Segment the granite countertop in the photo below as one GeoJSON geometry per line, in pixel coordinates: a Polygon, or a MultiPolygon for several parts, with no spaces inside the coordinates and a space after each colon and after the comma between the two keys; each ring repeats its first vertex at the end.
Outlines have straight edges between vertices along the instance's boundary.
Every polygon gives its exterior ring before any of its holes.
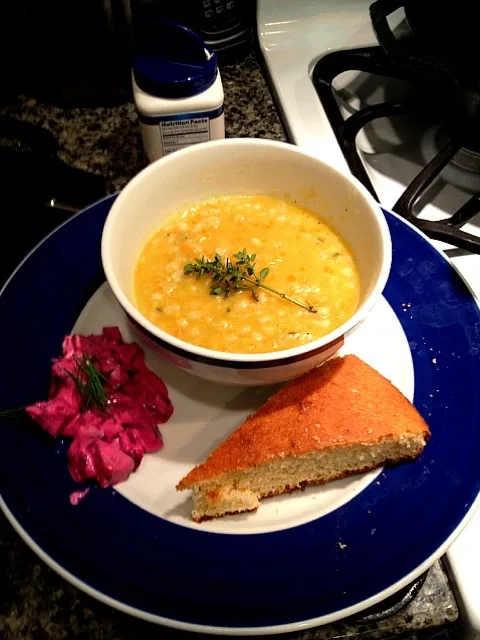
{"type": "MultiPolygon", "coordinates": [[[[65,581],[40,561],[11,528],[4,516],[0,514],[0,566],[4,567],[0,580],[0,636],[6,640],[41,639],[62,640],[68,638],[95,640],[145,640],[161,637],[193,637],[193,635],[160,627],[129,617],[94,600],[65,581]]],[[[22,120],[43,126],[54,134],[59,144],[61,157],[68,165],[104,176],[109,194],[117,191],[146,164],[133,105],[129,103],[118,107],[89,109],[62,109],[22,96],[0,110],[22,120]]],[[[429,572],[419,595],[402,611],[380,622],[357,624],[350,620],[287,636],[296,640],[328,640],[339,638],[385,639],[454,622],[458,616],[457,606],[441,563],[437,562],[429,572]]],[[[228,137],[261,137],[282,140],[286,138],[256,57],[252,55],[240,64],[223,68],[222,75],[225,93],[226,132],[228,137]]]]}
{"type": "MultiPolygon", "coordinates": [[[[60,147],[59,156],[69,165],[103,176],[106,180],[108,193],[113,193],[120,189],[147,164],[143,149],[133,102],[117,107],[103,107],[92,109],[62,109],[21,95],[14,102],[0,108],[0,114],[8,114],[25,121],[43,126],[55,136],[60,147]]],[[[251,56],[240,64],[224,67],[221,72],[225,96],[225,124],[227,137],[259,137],[285,141],[285,136],[263,76],[254,57],[251,56]]]]}

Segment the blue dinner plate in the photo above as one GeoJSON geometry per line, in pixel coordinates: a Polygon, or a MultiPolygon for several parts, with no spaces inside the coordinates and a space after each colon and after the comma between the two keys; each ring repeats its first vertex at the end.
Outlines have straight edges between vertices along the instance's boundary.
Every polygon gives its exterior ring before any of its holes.
{"type": "MultiPolygon", "coordinates": [[[[245,535],[230,535],[181,526],[142,509],[113,489],[93,491],[77,508],[70,505],[67,495],[77,487],[68,474],[65,456],[66,443],[56,442],[29,420],[0,420],[0,486],[2,511],[27,543],[52,567],[77,586],[109,604],[152,621],[190,630],[238,634],[273,633],[326,623],[364,609],[401,588],[431,565],[447,548],[473,509],[480,487],[479,371],[480,313],[474,297],[448,261],[421,234],[393,214],[385,212],[393,240],[393,267],[384,295],[399,320],[411,349],[415,380],[414,402],[429,424],[433,435],[419,460],[386,470],[380,483],[373,482],[344,505],[313,521],[281,530],[245,535]]],[[[114,198],[108,198],[85,210],[57,229],[35,248],[14,273],[0,294],[0,408],[23,406],[46,396],[52,358],[58,355],[63,336],[70,332],[81,310],[104,279],[100,259],[101,231],[114,198]]]]}

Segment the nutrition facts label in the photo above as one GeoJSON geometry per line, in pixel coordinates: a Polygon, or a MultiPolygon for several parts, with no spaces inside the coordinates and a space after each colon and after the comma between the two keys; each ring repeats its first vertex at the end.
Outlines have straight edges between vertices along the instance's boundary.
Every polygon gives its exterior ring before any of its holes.
{"type": "Polygon", "coordinates": [[[166,155],[191,145],[208,141],[210,140],[210,119],[206,117],[204,118],[194,118],[183,120],[172,120],[164,121],[159,123],[164,155],[166,155]]]}

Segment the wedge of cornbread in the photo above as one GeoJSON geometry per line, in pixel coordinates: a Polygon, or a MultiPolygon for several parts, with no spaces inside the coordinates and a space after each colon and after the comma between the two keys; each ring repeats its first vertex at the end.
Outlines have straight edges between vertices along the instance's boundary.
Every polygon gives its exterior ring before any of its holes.
{"type": "Polygon", "coordinates": [[[413,405],[384,377],[357,357],[350,355],[342,358],[338,357],[292,381],[274,395],[254,414],[250,416],[200,464],[178,483],[177,490],[193,490],[192,520],[199,521],[257,509],[260,499],[305,488],[310,485],[321,484],[386,465],[416,458],[422,451],[430,435],[428,426],[413,405]]]}

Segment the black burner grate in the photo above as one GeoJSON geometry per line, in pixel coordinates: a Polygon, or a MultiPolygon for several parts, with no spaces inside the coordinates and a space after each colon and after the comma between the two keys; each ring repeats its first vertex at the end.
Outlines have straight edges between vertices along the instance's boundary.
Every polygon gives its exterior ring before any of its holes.
{"type": "Polygon", "coordinates": [[[378,622],[398,613],[408,606],[419,593],[425,582],[428,572],[428,570],[413,582],[401,589],[396,593],[358,615],[351,618],[353,624],[366,624],[374,622],[378,622]]]}
{"type": "MultiPolygon", "coordinates": [[[[341,112],[333,91],[332,83],[339,74],[350,70],[362,71],[395,79],[412,82],[425,81],[411,69],[399,66],[390,60],[380,46],[374,46],[333,52],[326,55],[316,63],[312,77],[313,83],[350,169],[378,201],[378,198],[358,152],[355,141],[358,133],[366,124],[378,118],[420,113],[422,106],[411,101],[387,102],[364,108],[345,119],[341,112]]],[[[464,145],[459,137],[452,135],[441,150],[420,172],[406,189],[392,209],[430,237],[472,252],[480,253],[480,238],[465,232],[460,228],[480,212],[480,194],[475,195],[448,220],[435,222],[420,219],[413,214],[413,207],[419,198],[464,145]]]]}

